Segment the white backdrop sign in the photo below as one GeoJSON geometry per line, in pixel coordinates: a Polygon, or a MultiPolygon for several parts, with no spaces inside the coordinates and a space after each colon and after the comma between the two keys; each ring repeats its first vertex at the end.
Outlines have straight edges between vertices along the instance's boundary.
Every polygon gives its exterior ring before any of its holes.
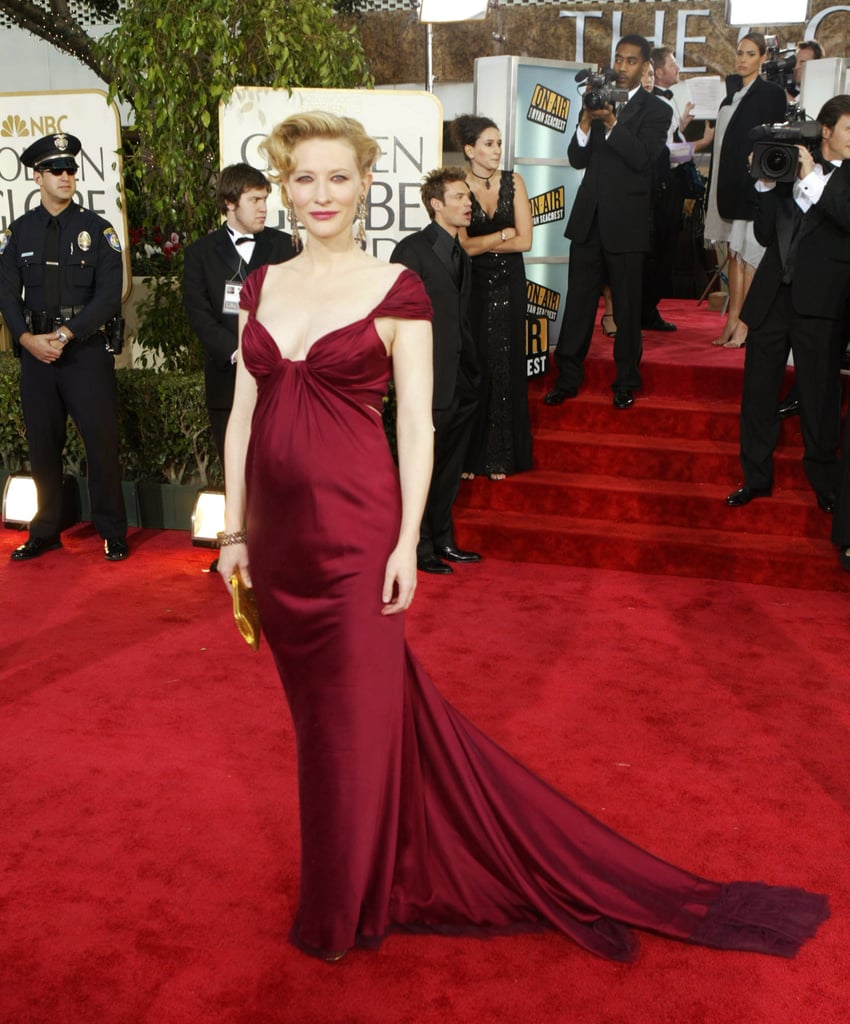
{"type": "Polygon", "coordinates": [[[12,221],[40,203],[40,192],[33,180],[33,171],[21,163],[20,156],[32,142],[43,136],[63,132],[77,136],[83,142],[78,161],[76,202],[109,220],[120,237],[124,256],[124,297],[128,294],[130,282],[126,206],[123,195],[123,172],[117,151],[121,145],[119,113],[115,105],[106,102],[106,93],[100,90],[0,93],[0,231],[5,230],[12,221]]]}
{"type": "MultiPolygon", "coordinates": [[[[238,162],[245,162],[264,171],[269,169],[257,147],[276,124],[292,113],[319,110],[356,118],[380,144],[382,153],[373,169],[374,178],[369,197],[367,228],[369,251],[379,258],[387,260],[396,243],[404,236],[425,226],[429,220],[420,200],[419,187],[423,176],[442,163],[442,107],[432,94],[423,91],[294,89],[291,94],[287,90],[256,87],[244,87],[235,89],[229,101],[220,107],[220,155],[222,167],[238,162]]],[[[278,188],[274,188],[270,197],[267,225],[288,230],[278,188]]]]}

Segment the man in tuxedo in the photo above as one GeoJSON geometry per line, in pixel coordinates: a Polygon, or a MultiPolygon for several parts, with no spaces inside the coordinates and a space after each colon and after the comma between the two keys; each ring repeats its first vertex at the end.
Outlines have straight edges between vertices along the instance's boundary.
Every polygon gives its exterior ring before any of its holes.
{"type": "Polygon", "coordinates": [[[216,193],[219,210],[226,219],[219,228],[188,246],[184,255],[183,302],[190,324],[205,350],[205,389],[209,419],[222,466],[224,462],[224,440],[234,393],[238,336],[239,291],[248,273],[261,266],[286,261],[296,254],[289,234],[265,226],[268,196],[271,186],[260,171],[244,163],[224,167],[218,179],[216,193]]]}
{"type": "MultiPolygon", "coordinates": [[[[826,56],[823,48],[817,40],[803,40],[797,43],[795,54],[795,63],[792,74],[793,82],[786,90],[786,96],[789,104],[796,104],[800,102],[801,81],[805,63],[810,60],[820,60],[826,56]]],[[[779,415],[783,418],[799,415],[799,397],[796,388],[796,384],[792,383],[787,395],[779,401],[779,415]]]]}
{"type": "Polygon", "coordinates": [[[464,168],[447,166],[430,172],[421,186],[421,198],[432,222],[424,229],[401,240],[392,252],[391,261],[404,264],[420,276],[433,306],[433,354],[434,384],[432,406],[435,435],[434,466],[417,549],[418,569],[429,573],[448,574],[454,570],[446,562],[466,563],[479,561],[481,555],[455,547],[452,508],[460,486],[464,455],[468,445],[477,401],[479,370],[468,316],[471,285],[471,262],[458,242],[458,228],[469,226],[472,206],[464,168]]]}
{"type": "Polygon", "coordinates": [[[679,81],[679,65],[672,50],[666,46],[653,49],[650,56],[655,69],[654,94],[668,104],[670,111],[666,148],[659,161],[655,193],[652,247],[644,270],[642,325],[644,330],[669,332],[677,330],[676,325],[663,319],[656,306],[661,298],[672,293],[672,267],[678,236],[683,220],[683,206],[689,178],[696,173],[693,163],[694,153],[703,151],[712,144],[714,128],[707,122],[702,138],[694,142],[685,141],[684,131],[693,119],[693,103],[688,103],[682,114],[672,89],[679,81]]]}
{"type": "Polygon", "coordinates": [[[840,363],[846,337],[845,316],[850,281],[850,95],[839,95],[826,102],[817,117],[821,125],[820,147],[813,153],[800,145],[797,175],[793,184],[762,179],[756,183],[757,209],[754,224],[756,238],[766,249],[740,315],[748,327],[740,423],[740,446],[744,485],[726,498],[727,505],[738,507],[771,493],[773,482],[773,452],[779,439],[780,421],[777,405],[789,351],[793,352],[804,446],[804,469],[822,510],[832,513],[839,484],[838,449],[840,414],[840,363]]]}
{"type": "Polygon", "coordinates": [[[567,150],[571,166],[585,170],[564,235],[571,239],[568,286],[563,323],[554,358],[559,371],[555,386],[545,395],[544,403],[555,406],[577,395],[584,374],[583,363],[589,349],[600,293],[606,278],[611,287],[614,319],[617,325],[614,352],[616,375],[612,386],[615,408],[625,409],[633,405],[633,392],[640,388],[642,280],[644,259],[651,246],[654,171],[665,145],[671,118],[669,105],[641,87],[641,79],[650,61],[650,44],[640,35],[627,35],[617,43],[614,66],[617,89],[627,91],[628,99],[616,112],[610,104],[592,110],[584,103],[578,126],[567,150]]]}

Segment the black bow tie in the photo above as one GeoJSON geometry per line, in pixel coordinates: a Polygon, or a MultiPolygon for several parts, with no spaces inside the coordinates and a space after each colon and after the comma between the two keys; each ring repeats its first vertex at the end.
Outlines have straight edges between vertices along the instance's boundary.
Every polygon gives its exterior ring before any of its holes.
{"type": "Polygon", "coordinates": [[[656,87],[655,90],[656,94],[665,98],[669,100],[673,98],[673,94],[672,90],[656,87]]]}
{"type": "Polygon", "coordinates": [[[821,151],[819,149],[813,153],[813,158],[816,164],[820,164],[823,170],[824,176],[827,176],[835,170],[835,165],[829,161],[825,159],[821,151]]]}
{"type": "Polygon", "coordinates": [[[242,244],[253,243],[255,240],[254,236],[250,235],[248,236],[243,236],[235,239],[235,245],[239,246],[242,244]]]}

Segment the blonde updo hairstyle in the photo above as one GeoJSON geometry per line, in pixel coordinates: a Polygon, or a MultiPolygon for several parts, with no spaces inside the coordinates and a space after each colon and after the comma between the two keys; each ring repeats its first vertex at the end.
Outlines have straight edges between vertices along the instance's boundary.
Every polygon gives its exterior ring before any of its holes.
{"type": "Polygon", "coordinates": [[[258,148],[267,156],[271,168],[268,177],[282,186],[292,173],[295,167],[294,150],[297,144],[303,141],[317,139],[341,140],[347,142],[352,148],[359,173],[364,177],[368,174],[381,152],[377,141],[368,135],[360,122],[353,118],[340,116],[324,111],[312,111],[291,115],[277,125],[258,148]]]}

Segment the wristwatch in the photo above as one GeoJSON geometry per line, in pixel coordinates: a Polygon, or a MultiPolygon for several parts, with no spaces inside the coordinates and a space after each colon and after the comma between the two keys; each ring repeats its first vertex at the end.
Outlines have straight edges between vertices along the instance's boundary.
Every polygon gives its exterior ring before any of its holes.
{"type": "Polygon", "coordinates": [[[501,242],[502,240],[503,242],[507,240],[506,237],[505,232],[502,228],[500,231],[501,242]]]}
{"type": "Polygon", "coordinates": [[[61,328],[57,330],[57,334],[61,340],[63,346],[67,344],[70,340],[70,338],[61,328]]]}

